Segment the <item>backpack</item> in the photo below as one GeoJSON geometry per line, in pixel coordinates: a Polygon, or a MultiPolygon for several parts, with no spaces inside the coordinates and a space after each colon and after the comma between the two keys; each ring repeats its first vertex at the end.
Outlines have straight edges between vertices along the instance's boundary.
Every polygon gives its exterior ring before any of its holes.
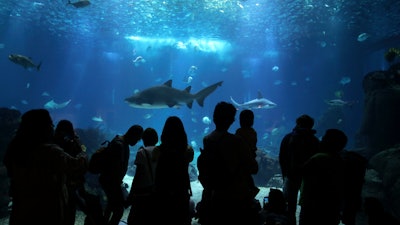
{"type": "Polygon", "coordinates": [[[101,145],[101,147],[93,153],[89,161],[88,170],[90,172],[94,174],[99,174],[103,172],[104,172],[105,169],[107,164],[107,152],[109,152],[110,146],[110,141],[104,141],[101,145]]]}
{"type": "Polygon", "coordinates": [[[204,188],[215,188],[216,184],[218,183],[218,179],[220,179],[216,173],[219,171],[218,167],[220,167],[221,162],[218,151],[218,144],[220,143],[214,143],[215,145],[211,147],[209,148],[211,149],[204,149],[200,148],[200,154],[197,160],[197,165],[199,173],[198,178],[198,179],[204,188]]]}
{"type": "Polygon", "coordinates": [[[318,144],[317,139],[314,138],[314,136],[307,134],[292,134],[289,140],[288,147],[289,145],[289,162],[288,160],[289,166],[289,173],[300,174],[304,166],[304,165],[307,161],[313,154],[317,152],[318,144]]]}

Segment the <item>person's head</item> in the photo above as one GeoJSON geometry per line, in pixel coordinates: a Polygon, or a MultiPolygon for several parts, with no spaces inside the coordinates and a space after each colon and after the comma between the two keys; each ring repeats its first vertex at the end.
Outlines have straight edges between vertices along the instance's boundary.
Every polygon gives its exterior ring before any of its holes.
{"type": "Polygon", "coordinates": [[[143,132],[143,128],[139,125],[134,125],[130,127],[124,135],[124,139],[130,146],[134,146],[142,137],[143,132]]]}
{"type": "Polygon", "coordinates": [[[49,113],[46,109],[34,109],[28,111],[22,115],[20,124],[17,133],[18,136],[40,143],[51,140],[54,134],[54,127],[52,119],[49,113]]]}
{"type": "Polygon", "coordinates": [[[281,190],[277,189],[271,188],[269,192],[268,201],[268,206],[267,204],[268,211],[273,212],[279,214],[284,214],[286,209],[286,203],[283,192],[281,190]]]}
{"type": "Polygon", "coordinates": [[[296,127],[299,128],[308,129],[312,129],[312,128],[314,125],[314,119],[308,115],[304,114],[302,115],[296,119],[296,127]]]}
{"type": "Polygon", "coordinates": [[[246,109],[242,111],[241,110],[240,117],[240,126],[243,128],[248,128],[253,126],[254,122],[254,114],[251,110],[247,109],[246,109]]]}
{"type": "Polygon", "coordinates": [[[344,132],[340,130],[336,129],[328,129],[322,138],[321,143],[322,149],[323,151],[336,152],[343,150],[347,143],[348,139],[344,132]]]}
{"type": "Polygon", "coordinates": [[[75,133],[72,122],[71,122],[68,120],[60,120],[57,124],[57,125],[55,129],[55,136],[58,137],[62,138],[67,137],[71,139],[74,138],[75,134],[75,133]]]}
{"type": "Polygon", "coordinates": [[[142,136],[142,140],[145,147],[150,146],[155,146],[157,144],[158,140],[158,135],[155,129],[149,127],[144,130],[142,136]]]}
{"type": "Polygon", "coordinates": [[[161,136],[161,144],[167,146],[174,146],[186,149],[187,147],[187,135],[185,131],[184,126],[180,118],[176,116],[171,116],[169,117],[168,117],[163,128],[163,130],[161,136]]]}
{"type": "Polygon", "coordinates": [[[213,115],[213,121],[216,126],[217,131],[218,130],[228,130],[232,123],[235,121],[236,109],[232,104],[225,102],[219,102],[215,107],[213,115]]]}

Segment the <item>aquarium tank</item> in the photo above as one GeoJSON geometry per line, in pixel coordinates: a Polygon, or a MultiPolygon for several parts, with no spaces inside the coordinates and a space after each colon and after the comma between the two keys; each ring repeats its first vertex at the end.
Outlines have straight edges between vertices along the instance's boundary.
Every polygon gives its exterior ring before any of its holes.
{"type": "MultiPolygon", "coordinates": [[[[244,109],[251,109],[255,115],[254,128],[257,132],[259,157],[268,159],[263,163],[259,160],[261,174],[271,177],[280,172],[277,160],[281,139],[294,128],[296,117],[306,113],[315,119],[316,136],[320,138],[329,127],[343,130],[349,139],[346,149],[359,152],[378,166],[394,157],[394,149],[378,162],[374,156],[395,147],[400,141],[396,128],[400,127],[398,100],[400,30],[400,0],[372,0],[356,1],[334,0],[97,0],[0,0],[0,75],[1,139],[1,160],[12,131],[17,127],[19,115],[31,109],[40,108],[48,109],[55,123],[67,118],[84,134],[90,134],[83,142],[87,141],[90,153],[97,149],[104,140],[123,133],[133,124],[155,128],[160,135],[166,119],[170,116],[177,116],[183,120],[189,143],[195,151],[194,168],[205,136],[215,129],[212,116],[215,105],[222,100],[234,104],[237,109],[236,120],[229,131],[233,133],[239,126],[239,112],[244,109]],[[377,87],[382,92],[390,94],[377,94],[377,87]],[[10,128],[10,119],[15,125],[10,128]],[[275,163],[273,168],[267,166],[275,163]]],[[[377,191],[381,196],[400,196],[400,190],[392,190],[400,181],[397,177],[388,184],[381,183],[377,191]],[[382,193],[390,189],[390,194],[382,193]]],[[[394,214],[400,215],[399,203],[386,202],[394,214]]],[[[6,189],[2,188],[2,208],[8,201],[6,189]]],[[[135,156],[140,143],[131,149],[131,161],[135,156]]],[[[2,181],[6,182],[6,170],[1,168],[2,181]]],[[[377,178],[386,172],[376,169],[377,178]]],[[[258,184],[263,187],[265,178],[260,178],[258,184]]]]}

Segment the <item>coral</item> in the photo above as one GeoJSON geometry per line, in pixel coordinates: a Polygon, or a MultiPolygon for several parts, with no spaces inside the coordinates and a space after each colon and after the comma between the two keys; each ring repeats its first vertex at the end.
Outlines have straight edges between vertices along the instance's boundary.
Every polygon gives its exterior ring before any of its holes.
{"type": "Polygon", "coordinates": [[[384,57],[386,61],[390,63],[394,61],[395,59],[397,59],[395,58],[400,56],[400,49],[396,48],[391,48],[385,53],[384,57]]]}
{"type": "Polygon", "coordinates": [[[81,143],[85,146],[87,150],[87,154],[90,155],[98,149],[105,140],[108,140],[106,134],[102,132],[99,128],[95,128],[81,129],[79,128],[75,130],[80,139],[81,143]]]}

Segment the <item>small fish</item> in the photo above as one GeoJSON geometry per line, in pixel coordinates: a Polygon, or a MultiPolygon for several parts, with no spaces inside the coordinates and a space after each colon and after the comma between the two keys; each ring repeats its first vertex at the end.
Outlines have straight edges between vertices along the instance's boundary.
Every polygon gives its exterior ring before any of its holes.
{"type": "Polygon", "coordinates": [[[331,100],[328,100],[325,102],[329,105],[334,106],[341,106],[339,107],[348,106],[350,107],[355,104],[355,102],[344,101],[340,99],[335,99],[331,100]]]}
{"type": "Polygon", "coordinates": [[[334,93],[335,97],[339,98],[337,99],[342,99],[344,96],[344,92],[341,90],[336,91],[334,93]]]}
{"type": "Polygon", "coordinates": [[[271,135],[275,136],[276,135],[279,133],[279,128],[276,128],[276,127],[271,130],[271,135]]]}
{"type": "Polygon", "coordinates": [[[154,115],[152,114],[148,114],[150,113],[146,114],[142,117],[145,119],[149,119],[154,115]]]}
{"type": "Polygon", "coordinates": [[[15,54],[10,54],[8,57],[8,59],[16,64],[23,66],[26,69],[30,69],[34,68],[38,70],[36,71],[39,71],[41,66],[41,61],[40,63],[36,65],[32,60],[31,58],[23,55],[15,54]]]}
{"type": "Polygon", "coordinates": [[[189,84],[193,81],[193,77],[191,76],[186,76],[185,78],[184,76],[183,82],[189,84]]]}
{"type": "Polygon", "coordinates": [[[273,66],[272,69],[272,71],[276,72],[279,71],[279,66],[273,66]]]}
{"type": "Polygon", "coordinates": [[[35,7],[40,6],[44,6],[44,4],[40,2],[33,2],[33,6],[35,7]]]}
{"type": "Polygon", "coordinates": [[[194,148],[198,148],[198,146],[196,142],[197,141],[192,140],[190,143],[191,147],[194,148]]]}
{"type": "Polygon", "coordinates": [[[194,76],[196,75],[196,71],[198,70],[198,67],[197,67],[193,65],[194,66],[191,66],[188,70],[188,74],[187,72],[188,75],[193,77],[194,76]]]}
{"type": "Polygon", "coordinates": [[[98,116],[94,116],[93,118],[92,116],[92,121],[99,122],[103,122],[103,120],[101,116],[96,117],[98,116]]]}
{"type": "Polygon", "coordinates": [[[344,76],[344,78],[343,76],[339,82],[340,84],[345,85],[350,83],[351,82],[351,78],[346,76],[344,76]]]}
{"type": "Polygon", "coordinates": [[[202,122],[207,125],[211,124],[211,119],[209,117],[205,116],[202,118],[202,122]]]}
{"type": "Polygon", "coordinates": [[[147,62],[146,61],[142,56],[139,56],[137,57],[133,60],[132,61],[136,67],[143,63],[147,62]]]}
{"type": "Polygon", "coordinates": [[[90,1],[88,0],[80,0],[76,2],[72,2],[69,0],[68,1],[67,5],[69,5],[69,4],[74,6],[76,8],[82,8],[90,5],[90,1]]]}
{"type": "Polygon", "coordinates": [[[370,35],[366,33],[362,33],[358,35],[357,40],[357,41],[362,42],[368,39],[370,35]]]}

